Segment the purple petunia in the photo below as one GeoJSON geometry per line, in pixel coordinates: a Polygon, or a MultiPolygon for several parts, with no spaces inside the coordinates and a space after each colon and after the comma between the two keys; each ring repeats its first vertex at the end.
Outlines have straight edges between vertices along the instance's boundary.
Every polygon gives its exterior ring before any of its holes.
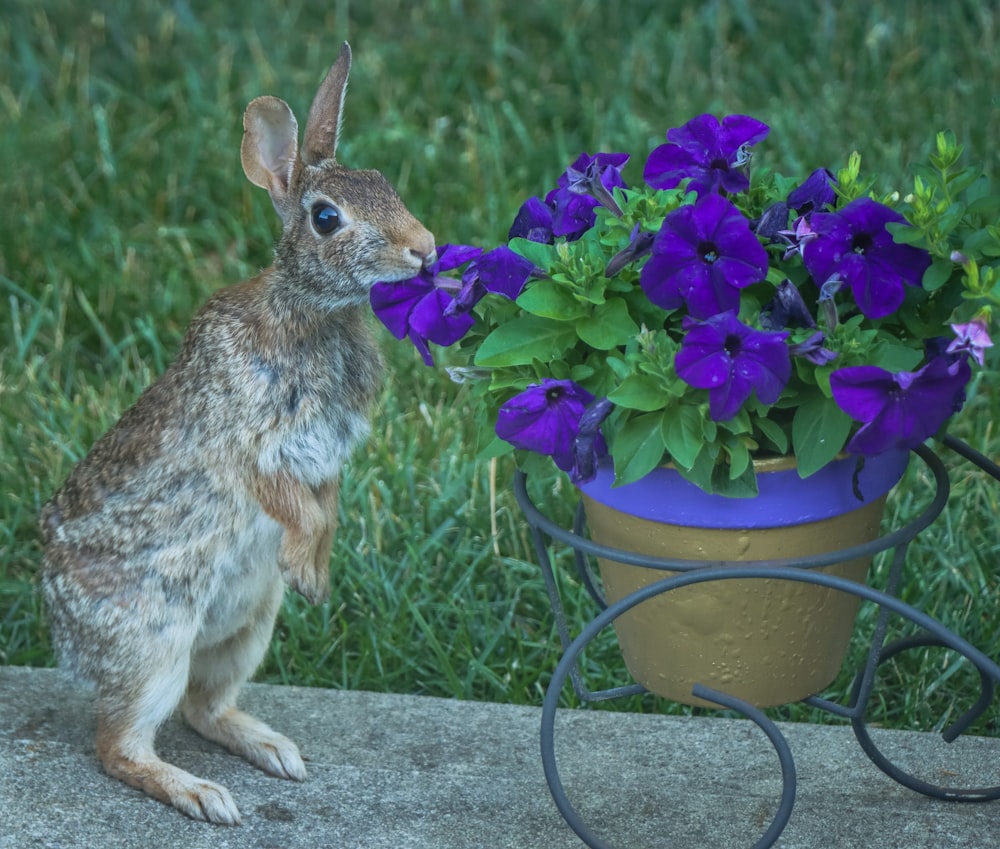
{"type": "Polygon", "coordinates": [[[553,225],[553,208],[537,197],[532,197],[522,204],[508,233],[508,240],[516,238],[523,238],[536,242],[546,244],[552,244],[554,240],[553,225]]]}
{"type": "Polygon", "coordinates": [[[919,286],[924,272],[930,264],[930,256],[926,251],[910,245],[896,243],[885,225],[891,223],[905,223],[903,216],[890,208],[863,196],[855,200],[838,212],[812,213],[809,222],[817,237],[802,245],[803,262],[818,286],[836,275],[850,287],[858,307],[866,317],[874,319],[885,317],[898,309],[905,298],[905,284],[919,286]]]}
{"type": "Polygon", "coordinates": [[[371,288],[370,303],[375,314],[393,335],[400,339],[409,337],[427,365],[434,364],[427,342],[445,346],[450,345],[462,338],[475,322],[467,310],[455,310],[452,306],[461,287],[457,280],[439,277],[442,273],[459,267],[480,255],[483,251],[477,247],[461,245],[443,245],[438,252],[438,259],[429,269],[423,270],[413,278],[393,283],[378,282],[371,288]]]}
{"type": "Polygon", "coordinates": [[[905,449],[914,448],[936,433],[948,418],[962,407],[971,371],[966,356],[937,356],[918,371],[892,373],[875,366],[859,366],[840,369],[830,375],[830,384],[834,400],[843,411],[856,420],[864,423],[846,445],[848,451],[872,457],[892,448],[905,449]]]}
{"type": "Polygon", "coordinates": [[[644,172],[644,179],[653,188],[666,189],[675,188],[684,178],[690,178],[687,188],[700,196],[721,190],[733,194],[749,189],[749,178],[740,169],[748,159],[747,149],[767,136],[770,127],[746,115],[728,115],[720,122],[712,114],[704,114],[691,120],[681,127],[667,131],[667,143],[654,149],[648,158],[644,172]]]}
{"type": "Polygon", "coordinates": [[[546,378],[539,384],[533,384],[500,406],[496,426],[497,435],[515,447],[552,457],[557,467],[565,471],[574,469],[574,446],[585,410],[594,400],[594,395],[571,380],[557,380],[546,378]]]}
{"type": "Polygon", "coordinates": [[[705,318],[727,310],[739,310],[739,290],[767,277],[768,255],[750,228],[749,222],[731,202],[717,194],[707,194],[694,204],[680,207],[667,215],[653,243],[652,254],[641,271],[640,284],[652,302],[665,309],[676,309],[686,303],[691,316],[705,318]]]}
{"type": "Polygon", "coordinates": [[[682,324],[686,334],[675,358],[675,367],[678,375],[691,387],[709,390],[709,411],[713,420],[722,421],[732,418],[755,390],[761,403],[772,404],[777,400],[792,374],[786,332],[771,333],[754,330],[738,320],[734,311],[726,311],[701,322],[686,316],[682,324]]]}

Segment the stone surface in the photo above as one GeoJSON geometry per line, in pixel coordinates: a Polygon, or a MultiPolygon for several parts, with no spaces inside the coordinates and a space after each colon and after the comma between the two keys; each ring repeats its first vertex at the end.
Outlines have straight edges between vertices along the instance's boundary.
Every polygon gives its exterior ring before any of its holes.
{"type": "MultiPolygon", "coordinates": [[[[290,849],[324,847],[376,849],[467,849],[578,849],[584,845],[561,817],[546,786],[539,753],[540,709],[409,696],[251,685],[244,690],[241,705],[297,742],[308,761],[309,778],[302,784],[272,778],[200,738],[175,718],[162,729],[157,745],[164,758],[200,776],[226,785],[242,811],[243,826],[228,828],[196,822],[104,775],[93,751],[93,696],[53,671],[0,667],[0,848],[147,847],[290,849]]],[[[781,794],[780,763],[763,734],[749,721],[566,710],[557,715],[555,740],[560,774],[570,798],[593,831],[613,847],[752,847],[772,820],[781,794]]],[[[960,804],[932,800],[898,785],[873,766],[846,727],[782,724],[798,771],[797,798],[790,822],[776,845],[782,849],[896,849],[986,849],[1000,844],[1000,803],[960,804]]],[[[876,742],[898,763],[929,780],[971,786],[1000,785],[1000,739],[965,738],[950,746],[931,734],[875,731],[876,742]]]]}

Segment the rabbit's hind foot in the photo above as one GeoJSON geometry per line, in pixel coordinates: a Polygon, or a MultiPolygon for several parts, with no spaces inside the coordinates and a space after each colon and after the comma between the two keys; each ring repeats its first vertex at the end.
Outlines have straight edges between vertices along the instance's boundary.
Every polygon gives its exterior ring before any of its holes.
{"type": "Polygon", "coordinates": [[[258,768],[277,777],[299,781],[304,780],[307,776],[306,768],[296,745],[286,737],[274,731],[267,725],[235,707],[229,707],[217,715],[198,707],[189,699],[184,706],[185,717],[191,726],[204,737],[220,744],[234,754],[239,755],[258,768]]]}

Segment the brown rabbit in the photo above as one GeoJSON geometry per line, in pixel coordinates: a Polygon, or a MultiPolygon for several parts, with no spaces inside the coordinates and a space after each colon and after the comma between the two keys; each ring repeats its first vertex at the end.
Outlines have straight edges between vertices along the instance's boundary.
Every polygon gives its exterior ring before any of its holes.
{"type": "Polygon", "coordinates": [[[354,445],[368,434],[368,411],[380,386],[382,363],[365,317],[369,288],[377,281],[406,279],[434,260],[434,241],[379,172],[345,169],[334,158],[351,55],[346,42],[312,102],[301,151],[297,152],[297,123],[287,104],[274,96],[255,99],[245,111],[242,162],[249,181],[267,189],[284,226],[272,266],[248,282],[222,289],[195,315],[175,362],[92,448],[41,513],[45,552],[41,578],[56,646],[63,664],[96,683],[98,699],[97,750],[106,772],[196,818],[232,825],[241,818],[228,790],[162,761],[153,750],[156,730],[179,704],[194,729],[273,775],[300,780],[307,774],[295,744],[235,707],[238,689],[259,664],[269,641],[286,582],[314,603],[328,596],[330,545],[335,528],[338,470],[354,445]]]}

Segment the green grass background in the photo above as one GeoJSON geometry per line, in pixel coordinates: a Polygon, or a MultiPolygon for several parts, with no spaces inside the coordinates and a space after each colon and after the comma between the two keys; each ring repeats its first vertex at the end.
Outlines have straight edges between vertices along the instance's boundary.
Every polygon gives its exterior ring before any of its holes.
{"type": "MultiPolygon", "coordinates": [[[[704,111],[750,113],[773,128],[755,155],[787,174],[843,165],[851,150],[862,151],[864,169],[891,175],[878,188],[905,190],[905,164],[927,152],[936,131],[951,127],[994,179],[1000,177],[1000,20],[993,3],[902,0],[633,2],[339,0],[236,3],[1,0],[0,31],[0,663],[46,665],[54,663],[35,583],[40,551],[34,523],[39,507],[96,439],[170,361],[189,318],[211,291],[268,265],[277,222],[267,197],[243,178],[238,155],[244,104],[262,92],[283,96],[303,120],[313,91],[345,38],[356,54],[339,155],[346,165],[381,169],[441,242],[499,243],[523,198],[546,190],[579,151],[626,150],[635,154],[625,177],[638,182],[646,154],[675,126],[704,111]]],[[[380,331],[390,369],[371,440],[345,474],[330,603],[314,608],[288,596],[259,680],[538,704],[559,654],[550,611],[525,526],[510,492],[512,465],[476,461],[475,410],[440,370],[426,369],[410,347],[380,331]]],[[[998,656],[997,486],[959,465],[947,513],[914,545],[902,594],[998,656]]],[[[920,651],[906,654],[881,675],[874,720],[897,727],[934,728],[960,709],[951,697],[975,678],[946,652],[920,651]]],[[[978,378],[957,431],[992,456],[998,455],[994,374],[978,378]]],[[[586,654],[595,687],[624,678],[611,634],[586,654]]],[[[890,522],[910,514],[926,501],[926,475],[915,465],[890,505],[890,522]]],[[[567,517],[573,493],[563,477],[533,480],[532,491],[567,517]]],[[[570,577],[564,581],[568,614],[577,627],[595,611],[570,577]]],[[[646,697],[612,707],[679,710],[646,697]]],[[[995,707],[976,729],[995,734],[999,722],[995,707]]],[[[795,706],[777,714],[807,719],[812,713],[795,706]]],[[[841,693],[851,677],[845,672],[831,693],[841,693]]],[[[864,609],[860,633],[870,627],[872,612],[864,609]]]]}

